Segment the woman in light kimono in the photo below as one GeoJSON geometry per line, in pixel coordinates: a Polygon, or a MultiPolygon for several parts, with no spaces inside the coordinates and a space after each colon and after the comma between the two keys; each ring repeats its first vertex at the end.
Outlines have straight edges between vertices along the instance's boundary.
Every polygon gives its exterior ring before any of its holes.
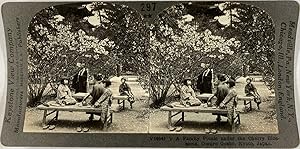
{"type": "Polygon", "coordinates": [[[185,79],[183,82],[184,85],[183,86],[180,91],[180,95],[181,103],[182,104],[186,106],[197,106],[201,105],[201,101],[198,99],[197,99],[194,91],[191,86],[191,84],[192,84],[190,79],[185,79]]]}
{"type": "Polygon", "coordinates": [[[59,86],[58,85],[57,94],[57,103],[63,106],[66,105],[72,105],[76,104],[76,100],[72,96],[71,90],[69,89],[68,84],[69,83],[67,78],[62,78],[62,79],[59,86]]]}

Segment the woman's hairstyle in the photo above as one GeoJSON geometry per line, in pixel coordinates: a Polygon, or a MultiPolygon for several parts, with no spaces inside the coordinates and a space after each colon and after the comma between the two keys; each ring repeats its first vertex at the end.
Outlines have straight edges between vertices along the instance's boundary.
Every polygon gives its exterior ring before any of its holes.
{"type": "Polygon", "coordinates": [[[121,81],[124,81],[122,80],[127,81],[126,78],[122,77],[124,78],[121,78],[121,81]]]}
{"type": "Polygon", "coordinates": [[[249,78],[246,79],[246,82],[249,80],[251,83],[253,79],[249,77],[249,78]]]}
{"type": "Polygon", "coordinates": [[[103,79],[103,75],[99,73],[98,75],[97,73],[94,77],[96,81],[102,81],[103,79]]]}
{"type": "Polygon", "coordinates": [[[187,81],[191,81],[191,79],[187,78],[188,79],[184,79],[183,82],[184,85],[188,85],[187,82],[187,81]]]}
{"type": "Polygon", "coordinates": [[[64,84],[64,80],[68,80],[68,81],[70,80],[66,77],[62,77],[60,81],[61,84],[64,84]]]}
{"type": "Polygon", "coordinates": [[[223,82],[224,81],[226,81],[226,79],[225,75],[220,75],[218,79],[223,82]]]}
{"type": "Polygon", "coordinates": [[[229,88],[236,86],[235,85],[235,81],[231,79],[230,79],[225,83],[229,84],[229,88]]]}
{"type": "Polygon", "coordinates": [[[110,86],[112,84],[111,81],[107,80],[105,80],[103,81],[105,88],[106,88],[110,86]]]}

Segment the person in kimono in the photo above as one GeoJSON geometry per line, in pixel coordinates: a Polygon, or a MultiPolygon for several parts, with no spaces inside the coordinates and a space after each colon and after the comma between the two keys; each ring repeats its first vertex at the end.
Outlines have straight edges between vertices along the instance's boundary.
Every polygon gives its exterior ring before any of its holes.
{"type": "Polygon", "coordinates": [[[83,68],[78,72],[78,73],[74,75],[73,79],[73,83],[72,87],[75,89],[75,93],[82,92],[87,93],[88,91],[88,69],[83,67],[82,63],[81,65],[79,66],[83,68]]]}
{"type": "Polygon", "coordinates": [[[198,77],[197,84],[197,88],[200,92],[200,94],[205,93],[212,93],[213,83],[212,85],[213,77],[213,69],[211,69],[207,67],[207,69],[201,73],[198,77]]]}
{"type": "Polygon", "coordinates": [[[235,81],[230,79],[225,83],[228,85],[229,91],[224,100],[221,102],[219,107],[222,109],[226,109],[228,110],[227,119],[228,117],[228,121],[232,126],[233,122],[234,110],[236,106],[237,102],[236,100],[237,96],[237,93],[235,89],[235,81]]]}
{"type": "Polygon", "coordinates": [[[93,107],[96,108],[100,108],[101,110],[100,121],[102,126],[105,126],[107,122],[107,119],[110,114],[110,109],[112,101],[112,92],[110,88],[111,84],[111,82],[107,80],[102,82],[104,83],[104,91],[103,93],[98,100],[94,103],[93,107]]]}
{"type": "Polygon", "coordinates": [[[126,82],[126,78],[122,78],[121,81],[121,83],[119,87],[119,92],[121,96],[128,96],[128,100],[131,104],[135,102],[133,93],[132,92],[130,87],[126,82]]]}
{"type": "Polygon", "coordinates": [[[252,83],[252,78],[247,78],[246,80],[247,84],[245,86],[245,92],[246,96],[253,96],[254,98],[254,100],[256,103],[259,110],[259,104],[261,103],[261,99],[260,95],[259,95],[257,90],[256,88],[252,83]]]}
{"type": "Polygon", "coordinates": [[[71,90],[69,89],[68,84],[69,83],[67,78],[62,78],[57,90],[57,103],[63,106],[66,105],[71,105],[76,104],[77,101],[72,96],[71,90]]]}
{"type": "Polygon", "coordinates": [[[181,104],[182,104],[186,106],[197,106],[201,105],[201,101],[198,99],[197,99],[194,91],[191,86],[192,82],[191,83],[191,79],[186,79],[183,81],[183,85],[180,91],[180,100],[181,104]]]}
{"type": "Polygon", "coordinates": [[[227,86],[226,81],[227,81],[225,75],[221,75],[218,80],[220,81],[217,87],[216,91],[213,96],[212,96],[208,99],[208,103],[211,103],[212,98],[215,97],[217,98],[216,102],[213,104],[218,107],[219,105],[220,107],[220,103],[224,100],[227,95],[229,91],[228,84],[227,86]]]}

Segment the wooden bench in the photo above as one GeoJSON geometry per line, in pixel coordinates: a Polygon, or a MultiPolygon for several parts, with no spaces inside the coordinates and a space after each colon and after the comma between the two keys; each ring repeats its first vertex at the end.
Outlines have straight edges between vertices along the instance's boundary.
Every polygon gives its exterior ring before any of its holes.
{"type": "MultiPolygon", "coordinates": [[[[81,106],[81,107],[77,105],[59,106],[48,106],[40,105],[36,108],[39,110],[43,110],[44,112],[43,116],[42,125],[44,126],[52,122],[53,121],[57,121],[59,116],[59,112],[62,111],[80,112],[91,113],[95,113],[100,115],[101,113],[101,109],[97,108],[94,108],[86,106],[81,106]],[[47,123],[47,117],[51,115],[54,114],[56,115],[47,123]],[[48,112],[49,111],[51,112],[48,112]]],[[[111,112],[108,117],[106,122],[104,128],[105,129],[112,123],[113,113],[111,112]]]]}
{"type": "Polygon", "coordinates": [[[125,108],[125,101],[127,101],[129,102],[131,110],[133,108],[132,103],[128,101],[128,100],[128,96],[113,95],[112,99],[115,100],[119,101],[118,102],[118,104],[122,104],[122,110],[126,109],[125,108]]]}
{"type": "MultiPolygon", "coordinates": [[[[218,116],[217,120],[220,122],[220,119],[221,115],[226,115],[228,114],[228,110],[224,109],[220,109],[216,108],[199,106],[187,107],[173,107],[173,108],[166,106],[164,106],[160,108],[161,110],[169,112],[168,113],[168,125],[169,129],[172,125],[173,127],[172,118],[175,116],[181,114],[181,118],[180,118],[176,121],[174,125],[178,124],[180,122],[184,122],[185,120],[185,113],[189,112],[196,113],[211,113],[218,116]],[[173,114],[174,113],[176,114],[173,114]]],[[[232,132],[236,132],[236,128],[240,125],[240,114],[239,112],[235,110],[233,119],[232,128],[232,132]]]]}
{"type": "Polygon", "coordinates": [[[72,95],[73,99],[74,98],[79,102],[81,102],[84,98],[90,94],[91,93],[87,93],[79,92],[77,93],[72,95]]]}
{"type": "MultiPolygon", "coordinates": [[[[128,96],[113,95],[112,99],[115,100],[119,101],[118,102],[118,104],[122,104],[122,110],[126,109],[125,108],[125,101],[128,101],[128,96]]],[[[73,94],[72,97],[74,98],[78,101],[82,101],[85,97],[89,95],[89,93],[84,93],[78,92],[80,93],[73,94]]],[[[129,102],[131,110],[133,108],[132,103],[129,102]]]]}
{"type": "MultiPolygon", "coordinates": [[[[244,107],[247,112],[252,111],[252,101],[254,101],[254,97],[252,96],[238,96],[238,98],[236,99],[244,101],[244,107]]],[[[257,107],[259,109],[260,109],[258,104],[257,107]]]]}
{"type": "Polygon", "coordinates": [[[214,95],[215,94],[206,93],[202,93],[204,94],[196,94],[196,98],[198,98],[200,100],[207,101],[210,97],[214,95]]]}

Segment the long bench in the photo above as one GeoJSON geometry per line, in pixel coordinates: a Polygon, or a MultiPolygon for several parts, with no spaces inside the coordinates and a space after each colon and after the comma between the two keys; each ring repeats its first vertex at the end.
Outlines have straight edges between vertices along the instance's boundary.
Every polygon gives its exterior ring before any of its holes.
{"type": "MultiPolygon", "coordinates": [[[[252,109],[252,101],[254,101],[254,97],[252,96],[238,96],[238,98],[236,99],[244,101],[244,107],[246,112],[252,111],[253,107],[252,109]]],[[[258,104],[257,107],[259,109],[260,109],[258,104]]]]}
{"type": "MultiPolygon", "coordinates": [[[[39,110],[43,110],[44,112],[43,116],[42,125],[44,126],[52,122],[53,121],[57,121],[59,116],[59,112],[62,111],[79,112],[92,113],[96,113],[94,114],[100,115],[101,113],[101,109],[99,108],[93,108],[89,106],[80,106],[76,105],[58,106],[54,106],[50,105],[48,106],[42,105],[40,105],[36,108],[39,110]],[[55,114],[55,116],[51,118],[51,119],[47,124],[47,117],[54,114],[55,114]],[[51,112],[48,112],[49,111],[51,112]]],[[[104,128],[105,130],[112,122],[113,114],[111,111],[110,114],[109,114],[106,122],[104,128]]]]}
{"type": "MultiPolygon", "coordinates": [[[[238,100],[244,101],[244,106],[247,112],[248,111],[252,111],[253,107],[252,105],[252,101],[254,101],[254,97],[252,96],[238,96],[237,99],[238,100]]],[[[201,94],[196,95],[196,96],[199,100],[206,101],[212,96],[213,96],[213,94],[205,93],[201,94]]],[[[258,104],[257,107],[259,109],[260,109],[258,104]]]]}
{"type": "MultiPolygon", "coordinates": [[[[226,115],[228,114],[228,110],[224,109],[220,109],[216,108],[199,106],[187,107],[172,107],[164,106],[160,108],[161,110],[169,112],[168,113],[168,126],[169,128],[179,123],[180,122],[184,122],[185,120],[185,113],[189,112],[196,113],[211,113],[218,116],[217,120],[219,120],[222,115],[226,115]],[[181,113],[181,117],[173,124],[171,119],[177,115],[180,115],[181,113]]],[[[233,113],[235,113],[233,117],[232,132],[236,132],[237,128],[240,124],[240,115],[239,111],[235,110],[234,110],[235,112],[233,113]]],[[[217,121],[219,122],[221,121],[217,121]]]]}
{"type": "MultiPolygon", "coordinates": [[[[125,101],[128,101],[128,96],[113,95],[112,99],[115,100],[117,100],[118,104],[121,104],[122,106],[122,110],[126,109],[125,108],[125,101]]],[[[78,101],[82,101],[85,97],[89,95],[89,93],[78,93],[71,95],[78,101]]],[[[133,107],[132,103],[129,102],[131,110],[133,107]]]]}
{"type": "Polygon", "coordinates": [[[126,109],[125,108],[125,101],[127,101],[129,102],[131,110],[133,108],[132,103],[128,101],[128,100],[128,96],[113,95],[113,98],[111,99],[119,101],[118,102],[118,104],[122,104],[122,110],[126,109]]]}

